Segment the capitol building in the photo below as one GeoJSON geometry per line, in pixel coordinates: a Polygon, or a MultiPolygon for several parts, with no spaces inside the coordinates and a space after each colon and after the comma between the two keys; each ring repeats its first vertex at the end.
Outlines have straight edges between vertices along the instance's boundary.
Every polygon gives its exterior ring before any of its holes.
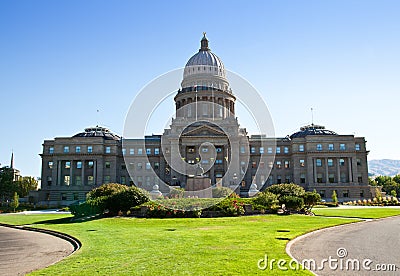
{"type": "Polygon", "coordinates": [[[162,134],[146,136],[140,139],[119,136],[101,126],[91,127],[70,137],[57,137],[51,140],[45,140],[43,144],[42,161],[42,185],[38,201],[51,206],[67,205],[80,200],[84,200],[87,192],[104,183],[118,183],[140,187],[151,191],[156,184],[162,193],[167,195],[172,187],[192,188],[193,179],[201,178],[207,182],[210,187],[221,186],[230,187],[241,196],[247,197],[251,187],[262,190],[272,184],[295,183],[310,191],[316,190],[323,199],[329,200],[335,190],[340,201],[345,201],[371,198],[373,192],[368,183],[367,151],[365,138],[352,135],[341,135],[322,126],[313,124],[301,127],[299,131],[282,138],[263,135],[249,135],[245,128],[240,128],[235,112],[236,97],[230,86],[223,63],[219,57],[210,50],[208,40],[204,33],[199,50],[189,59],[184,69],[182,82],[174,97],[176,112],[170,126],[162,134]]]}

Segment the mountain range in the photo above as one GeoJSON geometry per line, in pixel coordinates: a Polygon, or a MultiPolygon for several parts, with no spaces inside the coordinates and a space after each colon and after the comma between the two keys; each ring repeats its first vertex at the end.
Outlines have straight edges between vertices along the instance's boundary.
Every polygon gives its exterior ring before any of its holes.
{"type": "Polygon", "coordinates": [[[394,176],[400,174],[400,160],[382,159],[380,160],[371,160],[368,162],[369,174],[371,176],[383,175],[384,176],[394,176]]]}

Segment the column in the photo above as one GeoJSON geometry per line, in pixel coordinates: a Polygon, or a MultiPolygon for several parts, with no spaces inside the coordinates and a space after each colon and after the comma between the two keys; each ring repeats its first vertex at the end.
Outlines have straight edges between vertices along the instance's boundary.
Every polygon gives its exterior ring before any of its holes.
{"type": "Polygon", "coordinates": [[[341,183],[340,172],[340,158],[337,158],[337,183],[341,183]]]}
{"type": "Polygon", "coordinates": [[[57,181],[56,185],[61,185],[61,175],[62,169],[61,167],[62,163],[61,161],[57,161],[57,170],[58,172],[57,177],[57,181]]]}
{"type": "Polygon", "coordinates": [[[326,183],[329,183],[329,179],[328,172],[329,174],[328,167],[328,158],[325,158],[325,175],[326,183]]]}
{"type": "Polygon", "coordinates": [[[93,177],[94,185],[97,186],[97,160],[93,160],[93,177]]]}
{"type": "Polygon", "coordinates": [[[80,161],[82,162],[81,175],[81,185],[84,186],[85,184],[85,176],[84,172],[85,168],[85,160],[80,161]]]}
{"type": "Polygon", "coordinates": [[[348,157],[348,174],[349,182],[353,182],[352,168],[351,157],[348,157]]]}
{"type": "Polygon", "coordinates": [[[72,159],[70,162],[71,166],[70,167],[70,175],[69,173],[70,177],[70,183],[68,184],[73,185],[73,167],[74,163],[72,159]]]}

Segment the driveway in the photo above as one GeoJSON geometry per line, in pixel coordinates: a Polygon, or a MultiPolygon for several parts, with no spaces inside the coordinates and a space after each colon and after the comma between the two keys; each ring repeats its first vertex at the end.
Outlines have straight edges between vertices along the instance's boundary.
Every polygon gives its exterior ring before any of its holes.
{"type": "Polygon", "coordinates": [[[74,251],[73,245],[69,242],[65,240],[48,234],[30,231],[16,229],[0,226],[0,275],[23,275],[34,270],[46,267],[54,263],[59,261],[69,255],[74,251]]]}
{"type": "Polygon", "coordinates": [[[400,275],[400,216],[389,218],[369,221],[330,228],[323,230],[311,233],[289,243],[287,249],[288,253],[301,263],[304,259],[313,272],[318,275],[400,275]],[[314,268],[312,260],[315,261],[316,266],[314,268]],[[356,268],[359,263],[359,269],[356,268]]]}

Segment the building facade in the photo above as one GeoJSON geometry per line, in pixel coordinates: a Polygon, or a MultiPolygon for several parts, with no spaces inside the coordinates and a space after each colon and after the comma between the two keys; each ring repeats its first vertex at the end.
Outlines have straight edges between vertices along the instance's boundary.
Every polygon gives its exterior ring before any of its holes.
{"type": "Polygon", "coordinates": [[[212,186],[225,186],[233,188],[242,196],[247,196],[251,185],[255,184],[261,190],[272,184],[289,183],[296,183],[311,191],[315,189],[324,198],[329,200],[335,190],[340,201],[345,201],[371,197],[371,189],[368,183],[367,151],[365,138],[352,135],[341,135],[314,124],[303,127],[297,132],[284,138],[267,137],[263,135],[248,135],[246,129],[240,128],[235,113],[235,103],[236,99],[227,79],[223,63],[208,47],[208,41],[204,34],[199,52],[190,58],[185,67],[181,87],[174,98],[176,110],[175,116],[169,128],[161,135],[147,136],[141,139],[122,138],[101,127],[88,128],[74,136],[44,141],[42,157],[42,187],[39,200],[50,205],[65,205],[78,200],[84,200],[87,192],[104,183],[115,182],[128,185],[135,185],[150,191],[156,183],[166,195],[170,190],[170,186],[186,187],[188,179],[199,176],[210,179],[212,186]]]}

